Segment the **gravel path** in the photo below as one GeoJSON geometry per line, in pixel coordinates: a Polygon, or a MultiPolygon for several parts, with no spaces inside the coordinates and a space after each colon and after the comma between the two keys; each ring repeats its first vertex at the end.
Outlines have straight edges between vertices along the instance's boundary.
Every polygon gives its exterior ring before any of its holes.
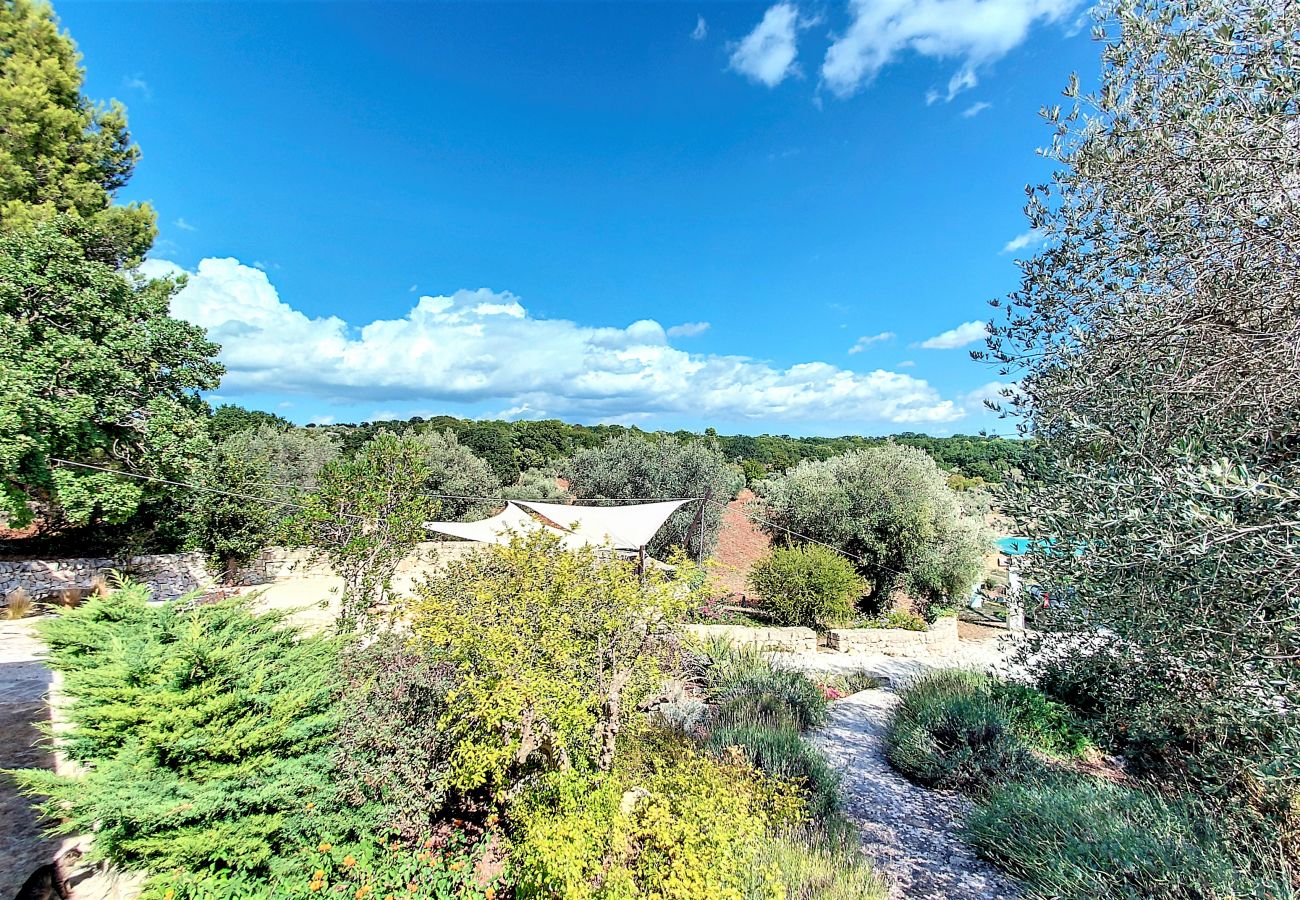
{"type": "Polygon", "coordinates": [[[974,853],[961,838],[957,827],[968,808],[968,801],[956,794],[931,790],[912,784],[895,772],[883,756],[885,726],[899,698],[885,690],[866,690],[832,704],[829,724],[811,736],[842,776],[842,794],[847,815],[860,829],[865,852],[894,883],[891,897],[912,900],[1010,900],[1021,896],[1012,883],[974,853]]]}

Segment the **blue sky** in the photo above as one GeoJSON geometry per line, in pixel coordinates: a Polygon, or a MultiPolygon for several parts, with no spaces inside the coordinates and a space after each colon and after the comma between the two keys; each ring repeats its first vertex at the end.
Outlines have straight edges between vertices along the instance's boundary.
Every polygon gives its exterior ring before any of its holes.
{"type": "Polygon", "coordinates": [[[999,425],[979,404],[998,372],[971,359],[990,300],[1016,286],[1015,256],[1033,252],[1021,210],[1025,187],[1051,171],[1034,151],[1049,138],[1036,110],[1056,101],[1072,69],[1089,84],[1099,64],[1078,4],[1070,0],[834,0],[821,4],[551,3],[58,3],[56,10],[84,53],[90,96],[124,101],[144,157],[124,197],[154,204],[161,235],[147,270],[192,272],[173,312],[209,328],[230,371],[216,398],[272,410],[304,423],[446,413],[799,434],[974,431],[999,425]]]}

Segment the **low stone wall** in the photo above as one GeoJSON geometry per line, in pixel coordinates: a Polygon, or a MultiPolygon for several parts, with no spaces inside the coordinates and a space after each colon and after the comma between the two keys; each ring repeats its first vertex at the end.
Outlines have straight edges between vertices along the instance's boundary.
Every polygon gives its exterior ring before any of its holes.
{"type": "Polygon", "coordinates": [[[889,628],[833,629],[828,632],[828,646],[833,650],[844,652],[862,652],[893,656],[912,656],[925,653],[955,651],[959,644],[956,616],[946,616],[940,618],[925,631],[889,628]]]}
{"type": "MultiPolygon", "coordinates": [[[[329,576],[333,574],[326,561],[309,549],[268,547],[229,576],[210,567],[206,555],[199,551],[120,558],[86,558],[55,560],[0,561],[0,599],[20,587],[34,598],[46,597],[68,589],[89,590],[98,576],[107,579],[116,571],[148,586],[156,599],[172,599],[212,585],[257,586],[298,578],[329,576]]],[[[475,543],[434,541],[420,543],[398,568],[398,575],[408,581],[427,572],[430,568],[481,546],[475,543]]]]}
{"type": "Polygon", "coordinates": [[[53,560],[0,561],[0,597],[20,588],[36,599],[70,589],[89,590],[97,577],[108,579],[115,570],[152,587],[155,597],[169,599],[180,596],[211,583],[212,579],[204,553],[196,552],[137,556],[126,558],[88,558],[53,560]]]}
{"type": "Polygon", "coordinates": [[[795,627],[756,627],[729,625],[688,624],[681,626],[686,633],[702,641],[721,640],[738,647],[754,647],[758,649],[794,652],[815,652],[817,648],[817,635],[812,629],[795,627]]]}

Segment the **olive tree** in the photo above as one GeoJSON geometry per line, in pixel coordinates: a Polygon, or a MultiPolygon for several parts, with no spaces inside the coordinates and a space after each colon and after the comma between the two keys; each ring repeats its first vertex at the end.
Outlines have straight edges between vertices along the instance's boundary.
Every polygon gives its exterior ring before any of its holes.
{"type": "MultiPolygon", "coordinates": [[[[575,496],[582,499],[623,498],[669,499],[710,496],[721,505],[731,500],[744,484],[744,476],[713,444],[701,442],[682,443],[672,436],[654,439],[630,434],[611,438],[599,447],[578,451],[561,470],[575,496]]],[[[698,508],[693,503],[675,513],[660,531],[651,546],[653,553],[675,546],[707,554],[715,547],[722,520],[722,507],[712,504],[704,504],[701,534],[688,536],[698,508]]]]}
{"type": "Polygon", "coordinates": [[[862,575],[870,582],[869,602],[879,608],[894,589],[903,589],[928,605],[954,600],[968,593],[981,576],[992,539],[980,520],[965,513],[945,474],[923,450],[890,443],[819,461],[803,461],[783,475],[757,483],[756,492],[764,526],[773,538],[785,543],[798,543],[807,538],[829,545],[857,560],[862,575]]]}
{"type": "Polygon", "coordinates": [[[327,432],[265,424],[229,434],[216,447],[210,484],[217,490],[203,494],[200,500],[204,547],[228,573],[266,546],[273,538],[280,523],[290,516],[301,499],[317,489],[319,471],[338,456],[338,441],[327,432]]]}
{"type": "Polygon", "coordinates": [[[1003,501],[1022,532],[1039,539],[1026,559],[1026,576],[1070,599],[1046,611],[1027,655],[1043,682],[1102,719],[1139,769],[1176,778],[1248,822],[1271,846],[1260,858],[1300,860],[1300,460],[1300,90],[1300,4],[1255,0],[1109,0],[1098,12],[1098,37],[1104,43],[1101,86],[1086,96],[1072,79],[1063,106],[1043,110],[1054,136],[1047,154],[1060,166],[1050,183],[1030,190],[1027,215],[1045,245],[1022,265],[1022,285],[1000,305],[987,355],[1018,382],[1004,405],[1040,443],[1041,458],[1003,501]]]}

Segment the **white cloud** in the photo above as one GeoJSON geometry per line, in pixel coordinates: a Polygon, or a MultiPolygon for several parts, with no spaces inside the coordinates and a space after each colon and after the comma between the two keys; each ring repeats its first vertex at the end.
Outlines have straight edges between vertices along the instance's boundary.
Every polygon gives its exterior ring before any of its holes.
{"type": "Polygon", "coordinates": [[[184,231],[191,232],[196,231],[197,227],[189,223],[182,217],[175,219],[174,226],[184,231]]]}
{"type": "Polygon", "coordinates": [[[1040,230],[1032,229],[1013,238],[1005,244],[1000,253],[1004,254],[1015,252],[1032,246],[1036,246],[1044,241],[1044,236],[1040,230]]]}
{"type": "Polygon", "coordinates": [[[865,350],[871,345],[875,343],[891,340],[897,336],[892,332],[886,331],[878,334],[860,337],[857,341],[848,351],[850,355],[859,353],[865,350]]]}
{"type": "MultiPolygon", "coordinates": [[[[337,316],[312,318],[282,301],[265,273],[233,259],[204,259],[172,302],[172,314],[207,328],[211,338],[222,345],[221,359],[228,369],[222,388],[224,393],[300,393],[334,403],[368,402],[381,409],[414,400],[460,403],[498,401],[523,413],[523,407],[592,420],[638,421],[666,413],[719,420],[766,419],[893,424],[935,423],[959,419],[966,415],[958,400],[945,399],[925,380],[893,371],[856,372],[815,360],[782,367],[746,356],[690,353],[671,346],[666,330],[654,320],[640,320],[624,327],[595,327],[531,316],[515,295],[485,289],[457,291],[450,296],[421,296],[405,316],[353,326],[337,316]]],[[[153,276],[183,271],[170,262],[148,261],[141,270],[153,276]]]]}
{"type": "Polygon", "coordinates": [[[693,337],[704,333],[712,326],[707,322],[687,322],[669,327],[666,331],[667,337],[693,337]]]}
{"type": "Polygon", "coordinates": [[[123,78],[123,86],[127,89],[137,91],[147,100],[152,99],[152,88],[139,72],[123,78]]]}
{"type": "Polygon", "coordinates": [[[972,118],[984,111],[991,108],[992,104],[984,101],[979,101],[966,108],[961,114],[963,118],[972,118]]]}
{"type": "Polygon", "coordinates": [[[934,59],[957,60],[959,65],[949,82],[946,94],[931,90],[927,102],[953,98],[978,83],[977,70],[993,63],[1022,42],[1035,23],[1061,20],[1076,6],[1079,0],[850,0],[851,25],[828,47],[821,70],[822,81],[839,96],[850,96],[870,81],[882,68],[909,50],[934,59]]]}
{"type": "Polygon", "coordinates": [[[708,31],[707,23],[701,14],[697,18],[697,23],[691,34],[692,40],[701,41],[707,37],[708,31]]]}
{"type": "Polygon", "coordinates": [[[964,323],[954,328],[921,342],[918,346],[924,349],[956,349],[966,346],[984,339],[987,334],[987,322],[977,320],[964,323]]]}
{"type": "Polygon", "coordinates": [[[910,368],[915,366],[915,361],[911,360],[906,360],[900,362],[896,364],[896,368],[910,368]]]}
{"type": "Polygon", "coordinates": [[[797,54],[796,39],[800,25],[798,9],[792,2],[781,2],[769,8],[756,28],[737,44],[730,58],[730,67],[756,82],[774,88],[789,75],[798,71],[795,62],[797,54]]]}

